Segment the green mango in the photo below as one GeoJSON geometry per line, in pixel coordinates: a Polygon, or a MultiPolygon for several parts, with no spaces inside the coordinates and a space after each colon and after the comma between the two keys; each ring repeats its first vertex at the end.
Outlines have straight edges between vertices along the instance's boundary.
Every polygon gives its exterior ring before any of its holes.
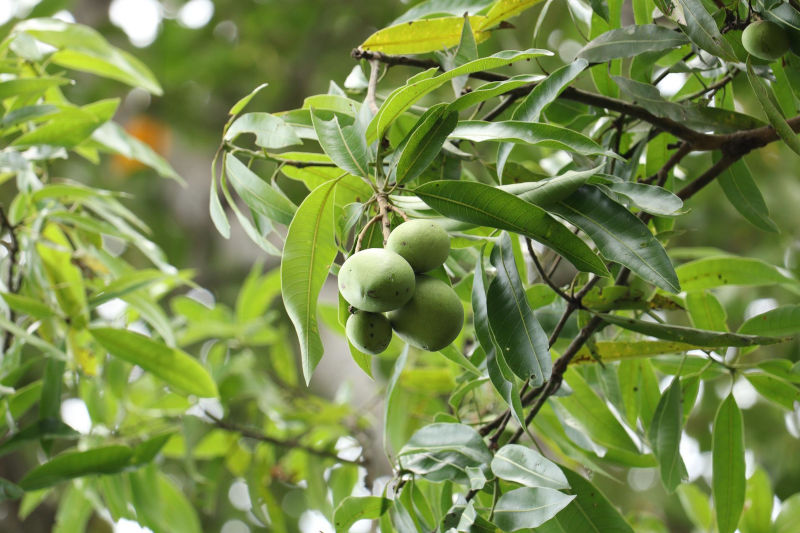
{"type": "Polygon", "coordinates": [[[387,314],[392,326],[401,339],[413,346],[428,351],[438,351],[449,345],[458,335],[463,327],[464,317],[463,306],[455,291],[446,283],[438,279],[424,275],[417,275],[414,295],[409,302],[402,307],[387,314]]]}
{"type": "Polygon", "coordinates": [[[396,227],[391,233],[386,243],[386,248],[395,252],[403,257],[411,266],[416,273],[425,273],[442,265],[448,256],[450,248],[450,238],[446,231],[436,223],[431,221],[418,219],[405,222],[396,227]]]}
{"type": "Polygon", "coordinates": [[[370,248],[358,252],[349,257],[341,267],[338,277],[338,286],[341,294],[349,304],[360,310],[372,312],[382,312],[396,309],[408,302],[413,295],[415,288],[414,272],[406,260],[395,252],[380,248],[370,248]]]}

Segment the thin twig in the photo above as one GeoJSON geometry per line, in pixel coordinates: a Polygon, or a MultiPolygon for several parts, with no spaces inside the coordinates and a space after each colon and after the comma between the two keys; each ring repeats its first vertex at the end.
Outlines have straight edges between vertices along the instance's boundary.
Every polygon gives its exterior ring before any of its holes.
{"type": "Polygon", "coordinates": [[[368,221],[367,222],[359,233],[356,241],[355,252],[360,251],[362,247],[363,241],[369,228],[374,224],[381,220],[381,215],[377,214],[368,221]]]}
{"type": "Polygon", "coordinates": [[[543,282],[544,282],[560,297],[568,302],[573,302],[572,298],[566,294],[558,287],[555,284],[550,277],[544,270],[533,248],[531,239],[526,237],[525,240],[527,250],[543,282]]]}
{"type": "MultiPolygon", "coordinates": [[[[5,285],[6,289],[9,293],[18,293],[21,284],[21,280],[15,278],[15,274],[17,266],[20,248],[18,239],[15,231],[16,227],[10,222],[2,206],[0,206],[0,233],[7,231],[9,235],[9,243],[2,243],[6,246],[8,254],[7,256],[8,260],[5,285]]],[[[5,331],[0,346],[0,356],[4,354],[13,341],[13,334],[9,331],[5,331]]],[[[9,321],[13,323],[16,319],[16,314],[13,308],[9,308],[9,321]]]]}

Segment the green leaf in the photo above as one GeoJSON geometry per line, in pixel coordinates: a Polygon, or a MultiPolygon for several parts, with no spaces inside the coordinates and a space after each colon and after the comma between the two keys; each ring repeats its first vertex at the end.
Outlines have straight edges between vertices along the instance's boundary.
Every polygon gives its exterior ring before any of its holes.
{"type": "Polygon", "coordinates": [[[594,533],[634,533],[631,527],[619,512],[608,500],[599,489],[580,475],[566,468],[561,467],[571,487],[567,492],[578,495],[566,508],[549,521],[536,529],[537,533],[575,533],[579,532],[594,533]]]}
{"type": "Polygon", "coordinates": [[[501,22],[517,15],[541,2],[543,0],[496,0],[486,15],[485,19],[482,23],[481,29],[491,28],[501,22]]]}
{"type": "Polygon", "coordinates": [[[752,335],[781,336],[787,336],[800,334],[800,305],[785,305],[752,317],[745,321],[739,329],[737,333],[752,335]]]}
{"type": "Polygon", "coordinates": [[[473,14],[480,12],[492,4],[494,0],[425,0],[415,5],[399,17],[392,21],[391,25],[397,25],[401,23],[431,17],[437,15],[462,15],[466,12],[473,14]]]}
{"type": "Polygon", "coordinates": [[[592,63],[602,63],[618,58],[633,57],[646,52],[665,51],[688,44],[689,40],[681,33],[662,26],[651,24],[633,25],[610,30],[593,39],[578,52],[578,57],[592,63]]]}
{"type": "Polygon", "coordinates": [[[133,452],[129,447],[116,445],[91,449],[86,451],[64,453],[37,467],[27,473],[19,484],[26,492],[51,486],[74,478],[98,474],[109,474],[119,472],[127,468],[133,452]]]}
{"type": "Polygon", "coordinates": [[[324,151],[338,167],[356,176],[367,178],[369,174],[368,164],[369,160],[369,151],[365,139],[358,131],[355,126],[340,126],[337,116],[329,121],[322,120],[312,109],[312,120],[320,145],[324,151]]]}
{"type": "MultiPolygon", "coordinates": [[[[457,46],[460,42],[464,20],[461,16],[454,16],[404,22],[384,28],[374,33],[359,46],[360,49],[388,54],[420,54],[457,46]]],[[[469,20],[477,43],[489,38],[488,32],[481,30],[485,16],[470,16],[469,20]]]]}
{"type": "Polygon", "coordinates": [[[709,496],[694,484],[685,483],[679,486],[676,491],[679,497],[681,504],[690,520],[701,530],[710,530],[712,522],[712,513],[709,496]]]}
{"type": "MultiPolygon", "coordinates": [[[[413,77],[403,86],[392,92],[386,99],[377,113],[368,126],[366,135],[368,144],[374,141],[384,134],[386,128],[423,96],[434,90],[453,78],[479,71],[490,70],[509,65],[515,62],[545,55],[553,55],[546,50],[530,49],[525,51],[506,50],[487,57],[475,60],[438,75],[434,76],[436,69],[430,69],[413,77]]],[[[463,20],[458,17],[460,31],[463,20]]]]}
{"type": "Polygon", "coordinates": [[[608,259],[620,263],[647,281],[669,292],[676,293],[681,290],[675,271],[663,247],[642,222],[628,210],[608,197],[596,188],[589,186],[583,186],[574,193],[553,207],[551,211],[562,217],[585,232],[596,244],[601,254],[608,259]]]}
{"type": "Polygon", "coordinates": [[[272,220],[285,225],[290,225],[296,210],[294,204],[274,188],[253,172],[233,155],[228,153],[225,160],[226,174],[236,190],[250,208],[272,220]]]}
{"type": "MultiPolygon", "coordinates": [[[[42,439],[50,440],[55,439],[60,439],[71,440],[76,439],[80,436],[76,431],[56,418],[43,417],[18,431],[12,435],[0,445],[0,457],[32,443],[30,442],[42,439]]],[[[58,397],[54,398],[56,405],[56,412],[60,406],[60,393],[58,397]]]]}
{"type": "Polygon", "coordinates": [[[460,111],[482,102],[524,86],[539,82],[544,78],[540,75],[532,75],[524,74],[511,77],[507,80],[486,83],[460,96],[447,107],[452,111],[460,111]]]}
{"type": "Polygon", "coordinates": [[[505,531],[514,531],[525,528],[533,528],[539,526],[552,518],[577,497],[573,495],[568,495],[553,489],[545,488],[531,488],[525,487],[505,492],[497,502],[494,514],[494,523],[505,531]]]}
{"type": "Polygon", "coordinates": [[[514,444],[508,444],[499,449],[491,463],[491,470],[497,477],[533,488],[542,487],[556,489],[568,489],[569,485],[563,473],[556,464],[543,456],[538,452],[527,447],[514,444]]]}
{"type": "Polygon", "coordinates": [[[55,246],[40,242],[36,246],[36,250],[42,262],[46,276],[52,287],[63,313],[72,320],[75,327],[81,328],[88,321],[87,312],[87,304],[83,279],[80,269],[72,263],[72,253],[65,235],[53,225],[47,227],[42,236],[52,242],[55,246]]]}
{"type": "Polygon", "coordinates": [[[404,147],[397,164],[395,181],[398,185],[416,178],[430,165],[440,152],[443,144],[458,122],[458,113],[454,111],[448,111],[446,107],[442,106],[427,116],[423,116],[408,137],[403,143],[404,147]]]}
{"type": "Polygon", "coordinates": [[[692,324],[695,328],[716,331],[728,331],[726,320],[727,316],[725,310],[715,296],[710,291],[693,291],[686,294],[686,305],[692,324]]]}
{"type": "Polygon", "coordinates": [[[14,28],[12,34],[24,32],[45,43],[56,47],[58,51],[49,56],[49,61],[63,67],[91,73],[120,81],[129,85],[142,88],[156,95],[162,95],[162,90],[152,72],[141,62],[130,54],[109,44],[96,30],[79,24],[74,24],[55,19],[30,19],[17,24],[14,28]]]}
{"type": "Polygon", "coordinates": [[[676,0],[682,7],[687,26],[685,30],[690,40],[698,47],[710,53],[727,61],[737,62],[734,50],[721,34],[714,20],[700,0],[676,0]]]}
{"type": "Polygon", "coordinates": [[[0,100],[4,100],[11,97],[20,96],[27,98],[35,97],[44,93],[50,88],[69,83],[70,80],[65,78],[42,76],[40,77],[11,79],[0,82],[0,100]]]}
{"type": "Polygon", "coordinates": [[[681,265],[675,269],[683,289],[688,292],[729,285],[752,286],[760,286],[778,284],[789,284],[798,285],[797,281],[785,275],[776,267],[758,259],[752,258],[729,256],[714,256],[700,259],[681,265]]]}
{"type": "Polygon", "coordinates": [[[333,216],[333,192],[338,180],[332,180],[319,186],[310,193],[299,207],[288,231],[281,262],[281,290],[285,307],[294,325],[299,338],[303,372],[307,384],[310,380],[314,369],[322,357],[324,350],[320,336],[316,316],[317,298],[338,251],[335,244],[335,234],[333,216]]]}
{"type": "Polygon", "coordinates": [[[771,533],[793,533],[800,519],[800,493],[796,493],[784,500],[781,505],[779,514],[775,520],[771,533]]]}
{"type": "Polygon", "coordinates": [[[2,478],[0,478],[0,502],[8,500],[14,500],[22,497],[25,492],[22,488],[10,481],[2,478]]]}
{"type": "Polygon", "coordinates": [[[744,375],[748,382],[765,398],[781,406],[789,411],[793,411],[795,402],[800,400],[800,390],[794,385],[777,377],[768,374],[758,373],[745,373],[744,375]]]}
{"type": "Polygon", "coordinates": [[[595,363],[598,359],[604,362],[608,362],[675,353],[681,353],[700,348],[686,343],[661,341],[596,341],[591,347],[583,346],[569,364],[595,363]]]}
{"type": "Polygon", "coordinates": [[[736,530],[745,500],[745,455],[743,422],[741,413],[731,393],[720,405],[713,424],[712,453],[712,487],[719,533],[732,533],[736,530]]]}
{"type": "Polygon", "coordinates": [[[485,467],[493,459],[481,436],[472,427],[454,423],[436,423],[424,427],[413,434],[410,439],[398,454],[398,460],[401,468],[435,482],[448,480],[469,485],[469,477],[466,472],[466,467],[485,467]]]}
{"type": "Polygon", "coordinates": [[[376,519],[381,517],[385,512],[391,508],[393,504],[392,500],[385,498],[374,496],[357,497],[352,496],[344,499],[335,510],[334,515],[334,524],[337,532],[347,532],[356,521],[364,519],[376,519]]]}
{"type": "Polygon", "coordinates": [[[765,471],[757,467],[747,482],[746,487],[744,509],[738,526],[742,533],[771,533],[771,517],[773,506],[773,494],[769,478],[765,471]]]}
{"type": "Polygon", "coordinates": [[[541,123],[532,123],[515,120],[492,122],[476,120],[461,121],[450,135],[451,138],[467,140],[477,142],[493,141],[498,142],[509,142],[527,145],[537,145],[570,151],[583,155],[605,155],[611,157],[618,156],[608,151],[591,139],[573,130],[556,125],[541,123]]]}
{"type": "Polygon", "coordinates": [[[69,533],[82,532],[86,530],[86,526],[92,514],[93,509],[92,504],[87,498],[83,489],[73,484],[67,487],[65,491],[60,495],[58,508],[52,533],[69,533]]]}
{"type": "Polygon", "coordinates": [[[781,111],[776,104],[776,100],[772,89],[759,77],[755,73],[752,67],[750,57],[748,57],[747,66],[747,77],[757,99],[769,121],[779,136],[791,150],[800,156],[800,139],[786,121],[781,111]]]}
{"type": "Polygon", "coordinates": [[[650,322],[608,314],[597,313],[603,320],[611,324],[646,335],[666,340],[690,344],[701,347],[710,348],[732,346],[740,347],[747,346],[772,344],[781,342],[785,339],[774,337],[769,337],[703,330],[680,326],[650,322]]]}
{"type": "Polygon", "coordinates": [[[680,443],[682,430],[683,412],[680,379],[676,376],[663,394],[656,408],[649,432],[649,439],[654,454],[659,461],[661,477],[664,486],[669,492],[673,492],[688,476],[685,465],[680,454],[680,443]]]}
{"type": "Polygon", "coordinates": [[[777,226],[769,217],[769,212],[766,204],[746,162],[740,159],[719,176],[717,180],[725,195],[730,202],[745,219],[758,228],[776,234],[779,230],[777,226]]]}
{"type": "Polygon", "coordinates": [[[253,89],[250,93],[243,97],[234,104],[229,111],[229,115],[234,116],[241,112],[258,93],[269,85],[268,83],[262,83],[253,89]]]}
{"type": "Polygon", "coordinates": [[[303,143],[292,127],[278,117],[268,113],[258,112],[243,114],[235,120],[226,131],[224,137],[225,141],[232,142],[236,140],[238,136],[244,133],[251,133],[255,135],[255,144],[263,148],[278,149],[303,143]]]}
{"type": "Polygon", "coordinates": [[[545,209],[569,196],[601,170],[604,165],[599,165],[594,168],[582,171],[567,171],[563,174],[533,182],[513,183],[499,186],[498,189],[508,192],[522,199],[545,209]]]}
{"type": "Polygon", "coordinates": [[[634,182],[617,182],[600,186],[612,193],[623,197],[634,207],[651,214],[659,216],[674,216],[683,206],[683,202],[679,197],[663,188],[646,184],[634,182]]]}
{"type": "Polygon", "coordinates": [[[182,350],[172,348],[145,336],[131,331],[111,328],[90,328],[90,332],[97,342],[113,355],[138,366],[161,379],[177,391],[202,397],[214,397],[218,395],[216,384],[201,363],[182,350]]]}
{"type": "Polygon", "coordinates": [[[140,162],[150,167],[163,177],[183,182],[182,179],[172,167],[167,160],[153,150],[150,146],[129,134],[117,123],[109,121],[94,130],[91,137],[93,141],[107,150],[140,162]]]}
{"type": "MultiPolygon", "coordinates": [[[[582,59],[577,59],[571,63],[563,66],[554,71],[543,81],[538,84],[522,101],[514,111],[511,118],[515,121],[538,122],[542,111],[549,104],[585,69],[588,63],[582,59]]],[[[497,171],[498,179],[502,180],[503,170],[510,154],[515,146],[515,143],[502,143],[498,146],[497,163],[497,171]]]]}
{"type": "Polygon", "coordinates": [[[47,145],[72,148],[83,142],[98,128],[104,123],[96,114],[85,108],[68,107],[50,116],[47,123],[29,131],[14,140],[12,145],[24,147],[38,145],[47,145]]]}
{"type": "Polygon", "coordinates": [[[3,298],[10,308],[18,312],[27,314],[38,319],[46,319],[51,318],[57,315],[57,311],[39,300],[12,293],[2,292],[0,295],[3,298]]]}
{"type": "Polygon", "coordinates": [[[492,333],[496,342],[496,348],[503,353],[503,357],[513,372],[521,379],[530,381],[531,386],[535,387],[540,385],[550,377],[552,365],[547,336],[529,306],[514,258],[510,236],[505,231],[491,253],[491,261],[497,270],[497,277],[490,283],[487,294],[487,311],[492,333]]]}
{"type": "Polygon", "coordinates": [[[603,263],[585,243],[543,210],[510,194],[496,188],[476,182],[450,181],[446,180],[427,183],[416,189],[415,193],[427,204],[448,218],[514,232],[534,239],[550,247],[570,261],[579,270],[591,272],[601,275],[607,275],[607,271],[603,263]]]}

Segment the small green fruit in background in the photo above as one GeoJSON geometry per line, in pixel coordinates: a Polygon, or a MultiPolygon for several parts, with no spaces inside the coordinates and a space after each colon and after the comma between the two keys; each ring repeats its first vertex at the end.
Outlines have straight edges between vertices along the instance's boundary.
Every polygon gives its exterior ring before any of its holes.
{"type": "Polygon", "coordinates": [[[401,308],[389,313],[389,319],[393,328],[402,339],[413,346],[430,351],[437,351],[449,345],[458,335],[462,329],[464,318],[463,306],[454,290],[446,283],[438,279],[419,274],[416,278],[416,287],[414,295],[410,301],[401,308]]]}
{"type": "Polygon", "coordinates": [[[785,31],[779,26],[773,22],[762,20],[751,24],[747,26],[742,35],[742,43],[747,52],[756,57],[764,60],[773,61],[784,55],[789,49],[789,40],[785,31]]]}
{"type": "Polygon", "coordinates": [[[346,324],[346,333],[347,337],[352,344],[361,351],[368,354],[376,355],[384,351],[388,346],[391,341],[392,333],[392,329],[389,320],[382,314],[363,311],[358,311],[348,317],[346,324]]]}
{"type": "Polygon", "coordinates": [[[386,244],[386,248],[397,253],[406,259],[416,273],[427,272],[441,266],[447,258],[450,248],[450,238],[446,231],[435,222],[417,219],[402,223],[391,232],[386,244]]]}
{"type": "Polygon", "coordinates": [[[379,248],[372,248],[359,251],[348,258],[341,267],[338,277],[339,290],[348,303],[360,310],[374,312],[382,312],[397,309],[410,300],[414,293],[415,287],[414,273],[407,261],[393,251],[379,248]]]}

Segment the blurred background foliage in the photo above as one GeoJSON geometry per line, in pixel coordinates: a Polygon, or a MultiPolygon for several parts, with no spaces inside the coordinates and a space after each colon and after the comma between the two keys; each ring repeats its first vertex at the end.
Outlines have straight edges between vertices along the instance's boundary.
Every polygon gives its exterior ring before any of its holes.
{"type": "MultiPolygon", "coordinates": [[[[194,269],[197,281],[219,304],[214,313],[232,314],[244,281],[255,262],[264,261],[268,268],[276,266],[275,258],[264,258],[234,223],[234,236],[227,242],[217,234],[207,214],[209,169],[230,105],[263,81],[271,85],[255,97],[251,108],[271,111],[299,107],[306,95],[325,92],[331,79],[341,85],[355,64],[348,55],[353,47],[415,3],[392,0],[349,1],[341,0],[59,0],[0,0],[0,33],[5,34],[21,17],[54,16],[86,24],[100,31],[110,42],[133,53],[153,71],[165,91],[157,97],[106,79],[77,74],[78,83],[64,90],[72,101],[80,104],[111,96],[124,98],[116,119],[132,133],[167,157],[188,185],[156,179],[152,171],[120,158],[108,158],[95,168],[76,158],[59,162],[54,172],[95,186],[128,191],[134,198],[126,202],[153,229],[152,239],[163,248],[173,266],[194,269]]],[[[785,251],[800,241],[800,175],[797,157],[778,142],[747,157],[777,225],[784,231],[779,234],[761,232],[739,217],[715,184],[689,202],[690,214],[678,220],[676,245],[709,246],[783,265],[785,251]]],[[[793,460],[800,436],[800,416],[761,402],[744,379],[733,389],[744,412],[748,443],[769,475],[778,499],[800,491],[800,462],[793,460]]],[[[224,533],[260,530],[239,503],[237,479],[247,471],[250,451],[232,453],[224,435],[209,438],[201,423],[188,421],[184,431],[185,438],[204,437],[210,458],[224,450],[225,459],[203,463],[205,479],[217,478],[220,487],[204,491],[201,484],[193,498],[203,509],[203,530],[216,531],[237,519],[224,533]]],[[[570,58],[586,41],[573,20],[587,6],[575,0],[553,2],[544,31],[534,42],[532,31],[542,9],[538,7],[513,20],[515,28],[503,30],[481,46],[482,56],[500,49],[523,49],[533,45],[556,51],[561,56],[540,61],[546,70],[570,58]]],[[[598,479],[612,501],[620,503],[624,511],[636,508],[648,510],[665,523],[647,531],[692,531],[677,495],[666,496],[652,468],[630,470],[627,485],[598,479]]],[[[704,397],[687,430],[692,438],[684,452],[692,477],[709,475],[710,422],[723,391],[703,391],[704,397]]],[[[767,299],[778,297],[768,287],[718,294],[727,309],[731,328],[772,305],[767,299]]],[[[408,396],[429,416],[443,409],[451,384],[434,370],[416,375],[418,388],[409,380],[408,396]],[[440,394],[430,400],[430,389],[440,394]]],[[[16,523],[16,510],[7,502],[0,504],[2,531],[45,531],[56,502],[44,504],[24,523],[16,523]]],[[[257,341],[253,350],[244,351],[241,367],[219,385],[223,396],[255,385],[245,358],[259,357],[257,341]]],[[[333,375],[326,380],[315,379],[315,385],[323,394],[347,399],[346,375],[333,375]]],[[[201,330],[208,314],[186,298],[181,312],[201,330]]],[[[710,155],[695,153],[681,165],[687,174],[709,167],[710,155]]],[[[313,397],[300,393],[289,401],[300,407],[298,418],[321,407],[313,397]]],[[[661,89],[675,91],[684,83],[683,73],[667,76],[661,89]]],[[[285,320],[273,332],[287,340],[276,347],[295,342],[285,320]]],[[[288,517],[295,521],[301,513],[288,493],[284,502],[288,517]]],[[[798,360],[796,341],[773,349],[798,360]]],[[[406,77],[407,72],[396,68],[388,74],[387,87],[406,77]]],[[[376,371],[379,387],[392,367],[388,360],[376,371]]],[[[165,450],[166,456],[181,457],[180,444],[171,443],[165,450]]],[[[332,422],[349,415],[345,407],[330,414],[332,422]]],[[[250,290],[268,290],[268,280],[246,286],[250,290]]],[[[297,374],[278,376],[290,384],[297,384],[297,374]]],[[[758,116],[755,103],[739,102],[758,116]]],[[[140,475],[157,475],[152,466],[140,475]]],[[[258,401],[270,403],[268,391],[258,401]]],[[[98,523],[96,532],[108,527],[98,523]]],[[[733,84],[745,84],[742,76],[733,84]]],[[[270,453],[265,447],[255,453],[270,453]]]]}

